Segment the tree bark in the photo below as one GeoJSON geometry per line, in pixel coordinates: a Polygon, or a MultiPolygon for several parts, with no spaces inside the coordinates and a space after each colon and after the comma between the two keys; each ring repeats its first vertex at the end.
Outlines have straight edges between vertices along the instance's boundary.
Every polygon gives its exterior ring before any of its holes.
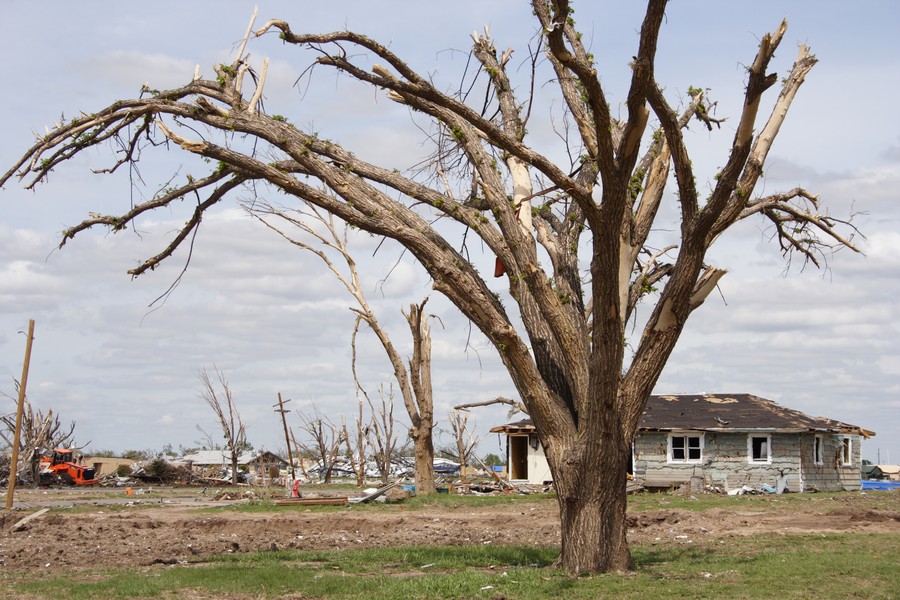
{"type": "Polygon", "coordinates": [[[433,424],[429,422],[427,426],[423,423],[418,427],[414,427],[409,431],[414,444],[415,464],[415,477],[416,495],[436,493],[434,473],[434,465],[433,424]]]}
{"type": "Polygon", "coordinates": [[[631,453],[630,445],[615,441],[623,439],[621,432],[612,432],[596,440],[583,442],[575,440],[553,446],[555,450],[548,453],[559,505],[561,532],[561,551],[557,564],[572,574],[633,570],[634,565],[627,541],[626,511],[627,505],[626,485],[631,453]]]}

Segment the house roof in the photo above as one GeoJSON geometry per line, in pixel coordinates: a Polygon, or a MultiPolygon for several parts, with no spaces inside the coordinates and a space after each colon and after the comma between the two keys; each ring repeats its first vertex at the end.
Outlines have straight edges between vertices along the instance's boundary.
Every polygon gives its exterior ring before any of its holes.
{"type": "MultiPolygon", "coordinates": [[[[748,394],[701,394],[697,395],[654,395],[650,397],[638,425],[638,431],[701,430],[707,431],[820,432],[856,434],[871,438],[875,433],[856,426],[829,419],[809,416],[799,411],[783,407],[773,401],[748,394]]],[[[492,428],[491,432],[514,434],[534,433],[533,421],[526,419],[492,428]]]]}

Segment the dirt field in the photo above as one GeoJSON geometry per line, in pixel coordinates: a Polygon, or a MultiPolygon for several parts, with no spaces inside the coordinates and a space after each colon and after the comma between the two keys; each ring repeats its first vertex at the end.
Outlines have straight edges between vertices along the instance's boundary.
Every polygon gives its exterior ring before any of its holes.
{"type": "MultiPolygon", "coordinates": [[[[290,548],[303,549],[336,549],[418,545],[509,544],[558,545],[559,531],[555,500],[527,501],[488,507],[416,508],[395,504],[376,509],[357,507],[324,510],[293,507],[279,512],[205,511],[201,508],[223,505],[191,491],[179,496],[161,491],[128,499],[121,490],[110,492],[108,498],[79,499],[62,493],[17,493],[17,507],[84,505],[72,510],[52,510],[13,533],[9,528],[27,513],[18,510],[0,516],[0,572],[41,570],[49,563],[67,569],[140,566],[174,563],[224,553],[290,548]],[[111,506],[111,504],[139,500],[134,506],[111,506]]],[[[702,545],[719,543],[730,538],[761,533],[782,534],[869,532],[900,534],[900,495],[891,491],[866,494],[795,494],[788,502],[777,497],[740,497],[728,499],[727,507],[700,511],[667,508],[681,499],[660,495],[640,502],[647,510],[630,512],[629,536],[634,545],[702,545]]]]}

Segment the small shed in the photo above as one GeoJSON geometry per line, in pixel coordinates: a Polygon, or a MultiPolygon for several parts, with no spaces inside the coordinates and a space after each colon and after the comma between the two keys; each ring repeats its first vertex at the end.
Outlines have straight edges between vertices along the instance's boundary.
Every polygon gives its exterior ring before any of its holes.
{"type": "MultiPolygon", "coordinates": [[[[651,395],[639,424],[633,445],[632,472],[636,480],[651,488],[714,485],[733,490],[744,485],[782,487],[792,491],[818,491],[859,490],[861,486],[860,440],[876,434],[860,427],[825,418],[810,417],[798,411],[783,407],[772,401],[749,394],[702,394],[698,395],[651,395]]],[[[528,419],[495,427],[490,431],[506,435],[509,480],[543,484],[552,478],[532,420],[528,419]]]]}

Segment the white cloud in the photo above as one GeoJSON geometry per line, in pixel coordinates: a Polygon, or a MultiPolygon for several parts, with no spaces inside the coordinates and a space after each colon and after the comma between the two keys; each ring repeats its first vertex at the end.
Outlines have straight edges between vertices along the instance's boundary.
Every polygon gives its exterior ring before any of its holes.
{"type": "Polygon", "coordinates": [[[91,57],[82,67],[84,76],[94,81],[107,80],[118,87],[134,87],[136,74],[140,74],[143,83],[154,89],[168,89],[182,85],[193,76],[195,65],[188,61],[157,52],[148,53],[135,51],[115,51],[110,53],[91,57]]]}

